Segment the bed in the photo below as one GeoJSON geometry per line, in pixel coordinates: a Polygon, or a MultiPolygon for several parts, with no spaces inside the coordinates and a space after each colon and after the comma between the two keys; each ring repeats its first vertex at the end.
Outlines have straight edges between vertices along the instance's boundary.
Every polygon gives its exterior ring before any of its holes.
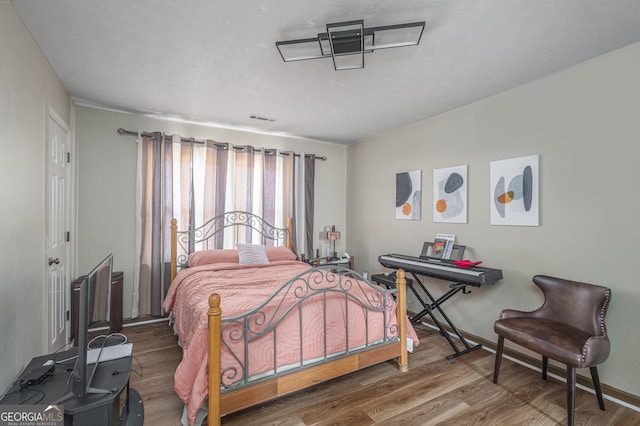
{"type": "Polygon", "coordinates": [[[315,267],[298,260],[292,248],[290,220],[285,228],[276,228],[255,215],[244,212],[229,212],[211,219],[197,229],[178,231],[174,219],[171,234],[171,285],[164,302],[183,350],[183,357],[174,375],[176,392],[185,403],[184,424],[199,424],[206,415],[209,425],[219,424],[221,416],[282,396],[375,364],[396,359],[400,371],[408,371],[407,337],[416,345],[417,338],[406,316],[406,283],[403,271],[398,271],[396,289],[389,290],[369,282],[353,270],[337,266],[315,267]],[[223,231],[236,234],[236,249],[214,249],[213,242],[223,231]]]}

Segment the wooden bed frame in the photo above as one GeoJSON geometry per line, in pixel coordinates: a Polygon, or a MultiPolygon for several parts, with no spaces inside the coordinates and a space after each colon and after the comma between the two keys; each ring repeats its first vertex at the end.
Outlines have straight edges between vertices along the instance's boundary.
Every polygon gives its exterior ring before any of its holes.
{"type": "MultiPolygon", "coordinates": [[[[220,416],[238,411],[312,386],[379,363],[396,359],[400,371],[408,372],[407,334],[406,323],[406,282],[404,270],[398,270],[396,284],[397,312],[397,341],[355,352],[314,365],[302,370],[298,370],[231,391],[221,392],[221,338],[222,314],[220,294],[214,293],[209,296],[208,325],[209,342],[208,377],[208,425],[220,425],[220,416]]],[[[200,242],[212,235],[202,235],[202,231],[188,231],[178,232],[174,218],[171,227],[171,277],[173,281],[179,265],[185,266],[188,255],[178,255],[178,245],[185,249],[185,241],[180,241],[180,235],[196,235],[200,242]]],[[[253,224],[265,225],[263,220],[249,213],[241,212],[229,212],[224,215],[232,215],[232,221],[224,220],[226,226],[248,226],[246,222],[252,222],[250,226],[254,230],[253,224]],[[238,217],[242,218],[241,223],[234,223],[238,217]]],[[[268,229],[276,229],[279,236],[278,240],[284,241],[291,250],[291,220],[288,220],[287,229],[277,229],[268,224],[268,229]],[[280,231],[285,233],[284,239],[280,236],[280,231]]],[[[355,271],[351,271],[356,277],[361,278],[355,271]]],[[[263,235],[264,227],[258,230],[263,235]]],[[[220,221],[221,216],[213,219],[220,221]]],[[[266,234],[273,233],[267,229],[266,234]]]]}

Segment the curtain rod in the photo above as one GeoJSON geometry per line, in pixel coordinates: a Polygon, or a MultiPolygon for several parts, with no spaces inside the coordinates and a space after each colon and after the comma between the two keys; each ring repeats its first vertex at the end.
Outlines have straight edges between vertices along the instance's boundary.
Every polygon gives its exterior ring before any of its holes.
{"type": "MultiPolygon", "coordinates": [[[[122,128],[118,128],[117,133],[121,135],[131,135],[138,136],[138,134],[143,136],[152,137],[154,133],[144,131],[142,132],[129,131],[122,128]]],[[[201,144],[205,144],[207,142],[203,140],[199,140],[192,138],[187,138],[181,137],[181,142],[189,142],[201,144]]],[[[315,156],[314,159],[319,160],[326,161],[328,157],[324,156],[315,156]]],[[[235,149],[243,149],[243,147],[230,144],[223,144],[228,145],[235,149]]],[[[282,155],[289,155],[289,152],[281,152],[282,155]]],[[[254,149],[258,152],[263,151],[260,149],[254,149]]],[[[299,154],[294,153],[294,156],[299,156],[299,154]]],[[[312,154],[305,154],[305,156],[309,156],[312,154]]],[[[220,144],[215,142],[214,142],[214,144],[220,144]]]]}

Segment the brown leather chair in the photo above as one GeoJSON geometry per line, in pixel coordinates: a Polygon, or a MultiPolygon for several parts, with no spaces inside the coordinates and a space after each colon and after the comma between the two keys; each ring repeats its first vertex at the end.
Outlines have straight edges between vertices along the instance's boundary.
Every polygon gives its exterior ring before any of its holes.
{"type": "Polygon", "coordinates": [[[567,369],[567,403],[568,425],[573,425],[574,418],[575,396],[576,368],[590,368],[592,378],[600,409],[605,409],[596,366],[606,360],[611,349],[604,320],[611,296],[611,290],[605,287],[547,276],[538,275],[533,278],[533,282],[543,291],[545,300],[541,307],[531,312],[525,312],[507,309],[502,311],[499,318],[494,325],[494,329],[498,336],[493,382],[497,383],[505,338],[542,355],[542,378],[546,381],[547,374],[548,358],[564,363],[567,369]]]}

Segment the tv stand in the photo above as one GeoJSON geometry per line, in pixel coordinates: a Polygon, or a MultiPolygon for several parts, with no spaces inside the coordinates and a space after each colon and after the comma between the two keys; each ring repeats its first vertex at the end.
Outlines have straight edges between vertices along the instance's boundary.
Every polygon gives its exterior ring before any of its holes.
{"type": "Polygon", "coordinates": [[[0,401],[0,405],[34,404],[33,395],[38,394],[41,398],[36,404],[41,405],[58,405],[64,408],[64,426],[71,426],[143,426],[144,410],[142,400],[137,392],[129,386],[129,378],[132,367],[132,356],[100,362],[96,368],[91,386],[107,393],[89,394],[82,398],[75,396],[71,391],[70,377],[76,359],[64,363],[60,362],[77,354],[76,348],[68,351],[33,358],[12,386],[8,389],[4,398],[0,401]],[[23,379],[50,360],[57,360],[52,373],[46,376],[38,383],[26,386],[22,385],[23,379]]]}

